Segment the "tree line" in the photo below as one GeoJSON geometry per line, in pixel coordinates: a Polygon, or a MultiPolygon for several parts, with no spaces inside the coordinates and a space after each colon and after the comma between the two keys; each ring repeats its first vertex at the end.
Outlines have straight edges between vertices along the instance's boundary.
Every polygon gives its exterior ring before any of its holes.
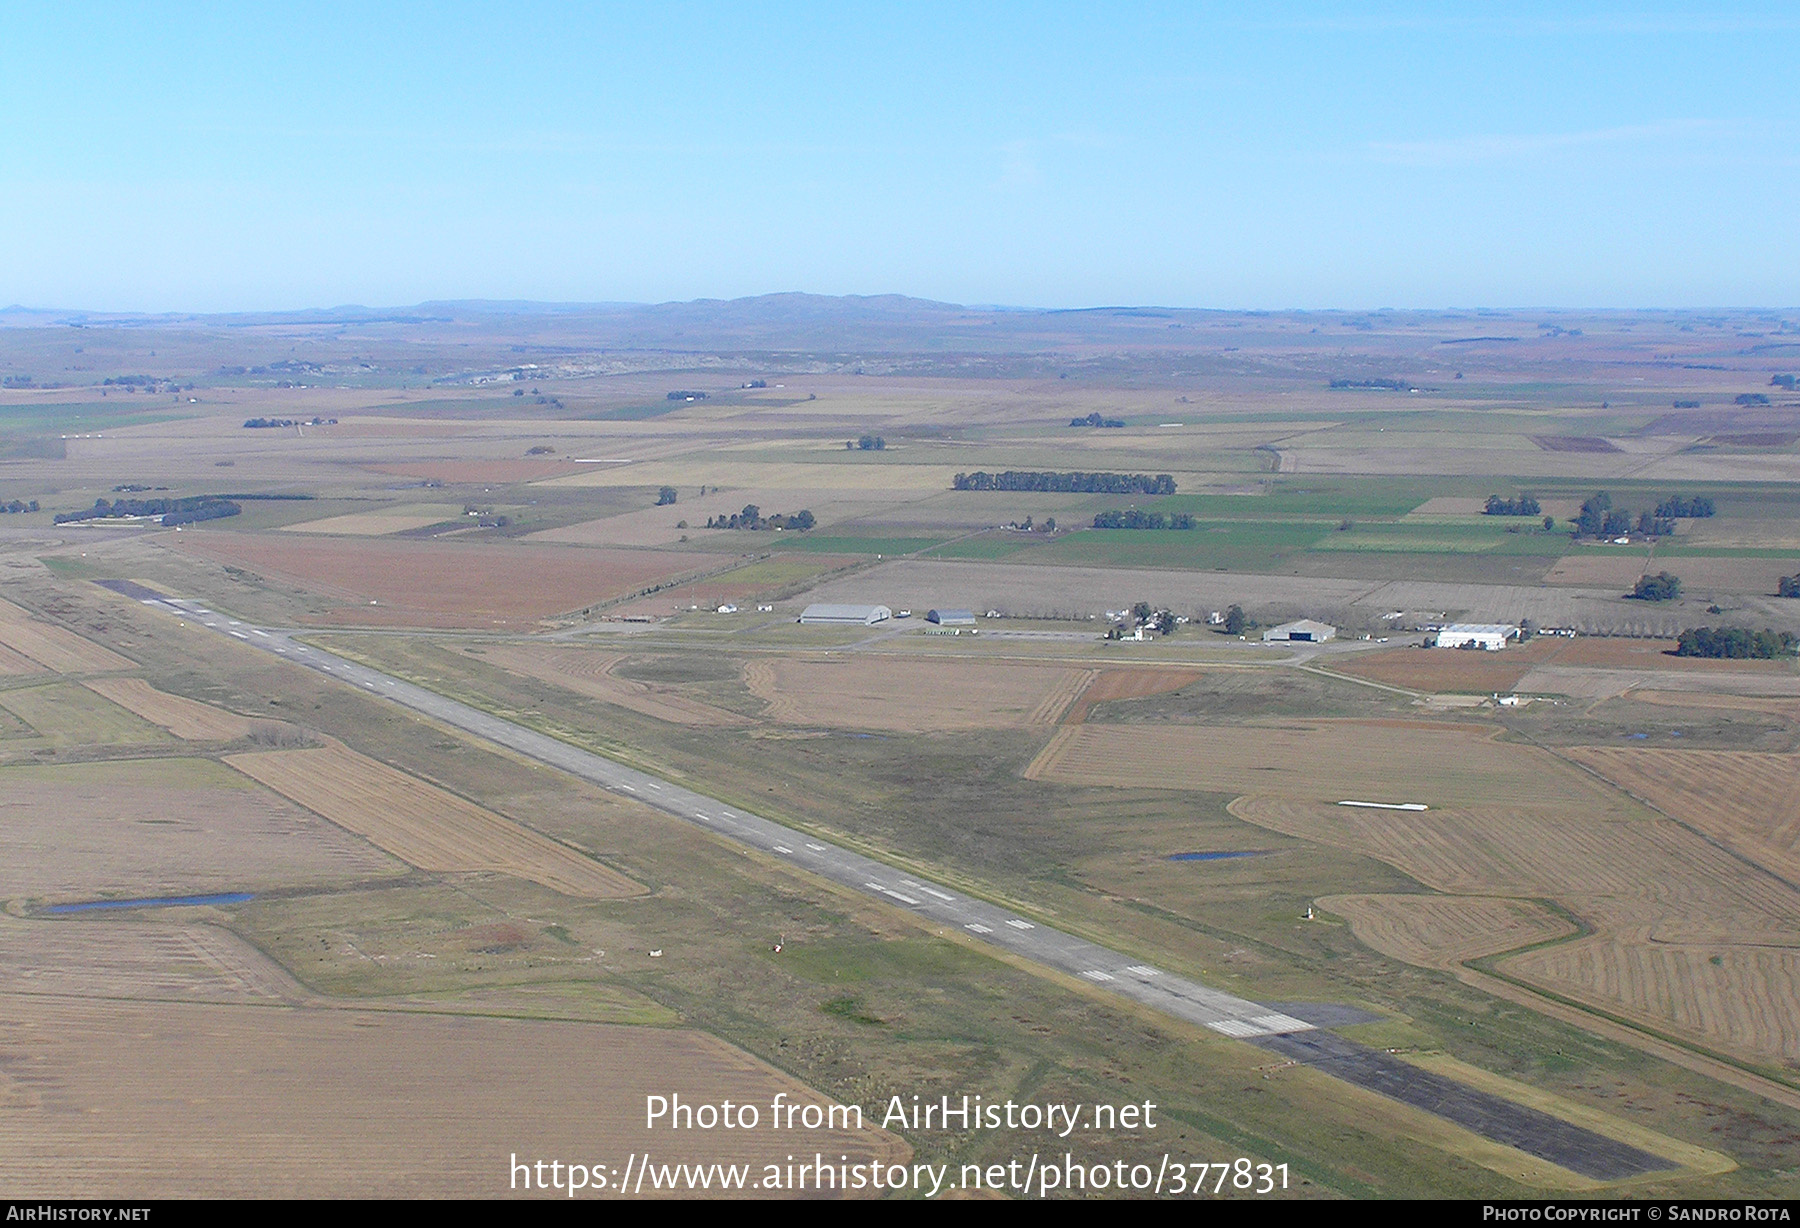
{"type": "Polygon", "coordinates": [[[996,474],[978,471],[974,473],[959,473],[952,479],[955,490],[1115,494],[1130,495],[1163,495],[1175,493],[1176,483],[1170,474],[1148,475],[1138,474],[1024,471],[1008,471],[996,474]]]}
{"type": "Polygon", "coordinates": [[[778,529],[804,531],[812,529],[817,522],[812,512],[805,509],[789,514],[776,514],[765,517],[757,505],[749,504],[740,512],[725,516],[708,517],[707,528],[757,531],[778,529]]]}
{"type": "Polygon", "coordinates": [[[9,502],[0,503],[0,513],[7,513],[12,514],[39,511],[39,504],[37,500],[26,502],[15,499],[9,502]]]}
{"type": "Polygon", "coordinates": [[[1492,516],[1538,516],[1541,512],[1541,507],[1538,501],[1530,495],[1523,494],[1515,498],[1507,499],[1497,495],[1489,495],[1482,514],[1492,516]]]}
{"type": "Polygon", "coordinates": [[[60,524],[98,519],[134,517],[160,517],[161,525],[172,526],[239,515],[243,509],[236,502],[215,496],[195,496],[186,498],[128,499],[109,501],[103,498],[97,499],[92,508],[55,515],[54,522],[60,524]]]}
{"type": "Polygon", "coordinates": [[[1171,530],[1190,530],[1197,527],[1197,520],[1189,513],[1175,513],[1147,512],[1135,509],[1097,512],[1093,520],[1093,527],[1097,529],[1171,530]]]}
{"type": "Polygon", "coordinates": [[[1640,513],[1634,522],[1628,509],[1614,507],[1608,492],[1599,492],[1583,502],[1575,523],[1575,536],[1608,537],[1634,532],[1648,536],[1670,535],[1675,531],[1675,518],[1706,518],[1715,515],[1715,506],[1710,498],[1702,496],[1685,497],[1677,495],[1664,499],[1651,511],[1640,513]]]}
{"type": "Polygon", "coordinates": [[[1700,627],[1683,631],[1678,638],[1675,656],[1740,659],[1769,659],[1793,655],[1799,642],[1791,633],[1771,630],[1753,631],[1742,628],[1722,628],[1700,627]]]}

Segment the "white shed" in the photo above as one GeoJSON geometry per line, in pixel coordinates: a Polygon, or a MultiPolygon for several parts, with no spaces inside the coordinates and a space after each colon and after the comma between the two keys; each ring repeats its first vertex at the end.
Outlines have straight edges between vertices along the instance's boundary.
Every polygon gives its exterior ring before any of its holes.
{"type": "Polygon", "coordinates": [[[1461,648],[1472,645],[1491,651],[1502,649],[1508,640],[1517,638],[1522,631],[1517,625],[1493,624],[1452,624],[1442,628],[1438,633],[1435,642],[1438,648],[1461,648]]]}

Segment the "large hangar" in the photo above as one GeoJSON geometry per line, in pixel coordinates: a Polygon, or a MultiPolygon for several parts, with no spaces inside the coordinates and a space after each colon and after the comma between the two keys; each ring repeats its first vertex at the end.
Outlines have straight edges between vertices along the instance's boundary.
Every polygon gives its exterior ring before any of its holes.
{"type": "Polygon", "coordinates": [[[892,618],[892,610],[884,605],[863,605],[816,603],[805,607],[798,620],[801,624],[847,625],[873,625],[892,618]]]}
{"type": "Polygon", "coordinates": [[[1336,626],[1308,619],[1300,619],[1270,628],[1263,633],[1262,639],[1266,642],[1285,641],[1308,642],[1322,642],[1335,638],[1336,626]]]}

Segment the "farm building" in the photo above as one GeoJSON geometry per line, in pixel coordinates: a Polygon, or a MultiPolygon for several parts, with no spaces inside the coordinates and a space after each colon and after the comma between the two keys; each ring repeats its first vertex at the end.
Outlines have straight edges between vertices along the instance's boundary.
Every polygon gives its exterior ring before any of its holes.
{"type": "Polygon", "coordinates": [[[1264,632],[1262,638],[1266,642],[1281,641],[1320,642],[1335,638],[1336,627],[1306,618],[1274,626],[1264,632]]]}
{"type": "Polygon", "coordinates": [[[804,624],[849,625],[873,625],[892,617],[892,610],[884,605],[815,604],[806,607],[797,621],[804,624]]]}
{"type": "Polygon", "coordinates": [[[976,620],[972,610],[954,609],[933,609],[928,611],[926,618],[928,622],[944,626],[974,625],[976,620]]]}
{"type": "Polygon", "coordinates": [[[1435,646],[1445,648],[1461,648],[1472,645],[1491,651],[1502,649],[1508,640],[1519,637],[1521,629],[1517,626],[1500,624],[1452,624],[1442,628],[1437,634],[1435,646]]]}

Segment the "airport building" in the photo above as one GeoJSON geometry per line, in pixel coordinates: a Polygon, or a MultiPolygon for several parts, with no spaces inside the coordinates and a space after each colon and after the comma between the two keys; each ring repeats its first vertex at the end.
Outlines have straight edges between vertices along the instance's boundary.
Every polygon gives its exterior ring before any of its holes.
{"type": "Polygon", "coordinates": [[[1460,648],[1472,645],[1491,651],[1502,649],[1508,640],[1519,637],[1521,630],[1517,625],[1491,624],[1452,624],[1444,627],[1436,634],[1435,646],[1443,648],[1460,648]]]}
{"type": "Polygon", "coordinates": [[[1335,639],[1336,627],[1306,618],[1271,627],[1263,633],[1262,638],[1265,642],[1281,641],[1320,642],[1335,639]]]}
{"type": "Polygon", "coordinates": [[[801,624],[847,625],[872,625],[892,618],[892,610],[884,605],[816,604],[806,606],[798,620],[801,624]]]}

